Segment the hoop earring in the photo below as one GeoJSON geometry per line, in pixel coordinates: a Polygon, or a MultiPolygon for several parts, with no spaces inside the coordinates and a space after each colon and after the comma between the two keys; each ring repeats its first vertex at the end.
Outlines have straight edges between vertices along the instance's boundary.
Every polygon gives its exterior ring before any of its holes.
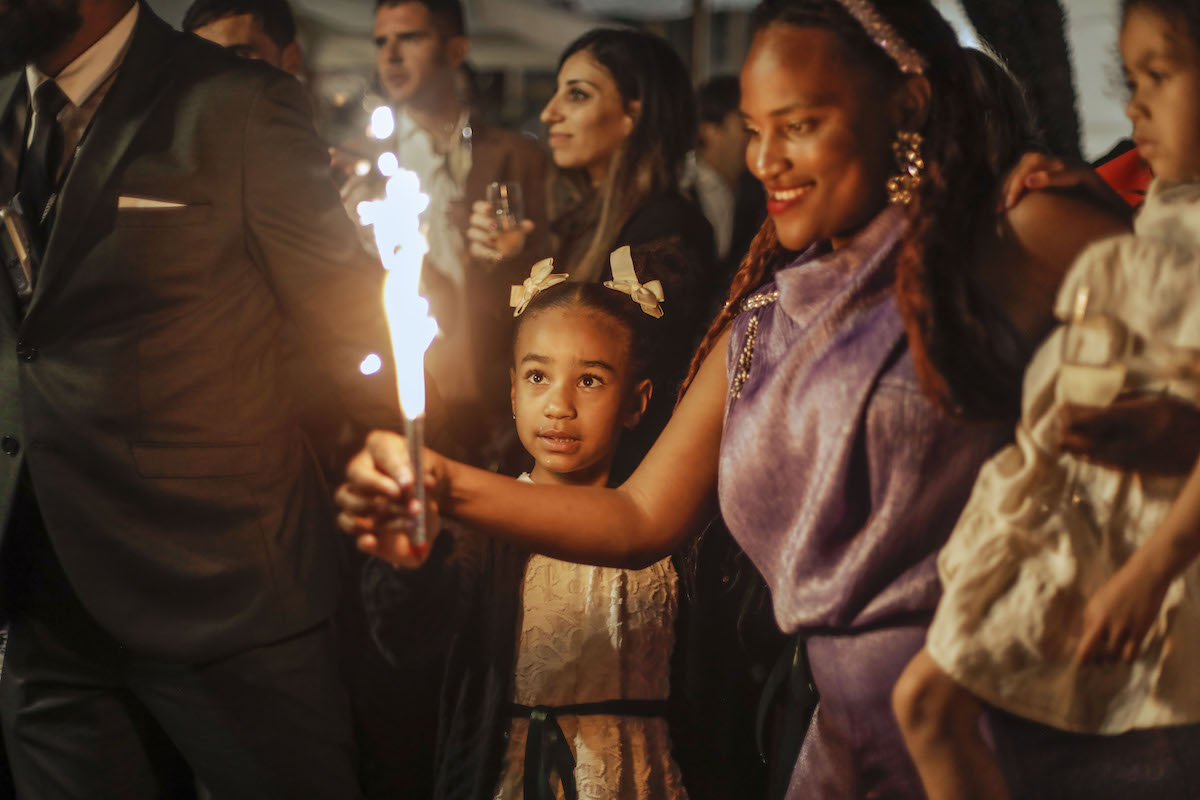
{"type": "Polygon", "coordinates": [[[924,140],[922,135],[915,131],[899,131],[892,145],[899,173],[890,177],[887,182],[887,188],[889,203],[907,205],[911,203],[917,191],[924,182],[923,172],[926,166],[921,149],[924,140]]]}

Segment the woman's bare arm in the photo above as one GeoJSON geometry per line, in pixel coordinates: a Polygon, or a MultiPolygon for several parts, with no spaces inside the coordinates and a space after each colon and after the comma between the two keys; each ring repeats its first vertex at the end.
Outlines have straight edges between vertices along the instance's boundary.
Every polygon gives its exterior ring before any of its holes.
{"type": "Polygon", "coordinates": [[[1053,306],[1060,284],[1079,253],[1092,242],[1131,230],[1128,216],[1119,214],[1079,192],[1042,191],[1024,195],[1015,206],[1000,214],[996,230],[980,243],[975,275],[978,284],[1005,315],[1027,345],[1034,346],[1047,334],[1053,323],[1053,306]]]}
{"type": "MultiPolygon", "coordinates": [[[[1123,659],[1131,662],[1140,652],[1146,635],[1158,617],[1166,593],[1172,582],[1200,556],[1200,464],[1196,465],[1164,520],[1150,537],[1132,554],[1128,560],[1092,597],[1085,608],[1082,632],[1076,655],[1078,661],[1123,659]]],[[[1189,631],[1180,635],[1195,635],[1189,631]]]]}
{"type": "MultiPolygon", "coordinates": [[[[430,481],[440,512],[517,546],[557,558],[595,565],[642,568],[670,554],[715,511],[715,493],[727,384],[725,363],[729,332],[725,333],[705,360],[692,385],[660,437],[634,474],[619,489],[553,486],[524,483],[444,459],[433,458],[430,481]]],[[[402,517],[411,477],[402,438],[376,436],[368,450],[356,457],[336,498],[342,512],[338,521],[347,533],[369,538],[366,550],[395,563],[412,557],[405,533],[396,526],[379,523],[382,516],[402,517]]]]}

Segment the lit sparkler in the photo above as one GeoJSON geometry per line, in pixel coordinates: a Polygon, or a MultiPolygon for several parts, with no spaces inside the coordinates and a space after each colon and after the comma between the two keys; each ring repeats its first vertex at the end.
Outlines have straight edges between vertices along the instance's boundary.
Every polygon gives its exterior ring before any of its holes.
{"type": "Polygon", "coordinates": [[[398,169],[387,181],[384,199],[361,202],[357,207],[362,224],[372,226],[378,250],[387,272],[384,285],[383,300],[393,348],[400,408],[405,420],[405,428],[414,475],[414,493],[421,509],[410,537],[414,546],[424,546],[427,540],[424,517],[426,497],[422,465],[423,427],[426,403],[424,369],[425,352],[437,334],[437,323],[429,314],[429,303],[419,293],[422,260],[429,247],[420,229],[419,216],[429,205],[429,197],[421,192],[416,173],[398,169]]]}

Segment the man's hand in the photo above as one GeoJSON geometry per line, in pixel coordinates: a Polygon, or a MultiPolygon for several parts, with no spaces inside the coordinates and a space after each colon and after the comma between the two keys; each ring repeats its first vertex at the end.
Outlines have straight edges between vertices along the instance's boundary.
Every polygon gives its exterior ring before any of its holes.
{"type": "Polygon", "coordinates": [[[437,498],[444,484],[445,467],[443,459],[431,450],[423,451],[428,507],[422,511],[413,493],[414,481],[406,440],[397,434],[385,431],[373,431],[367,438],[365,447],[349,462],[346,481],[338,489],[334,497],[339,511],[337,522],[344,534],[355,536],[358,549],[398,567],[415,568],[424,562],[440,527],[437,498]],[[424,513],[428,541],[422,546],[413,545],[409,537],[419,513],[424,513]]]}
{"type": "Polygon", "coordinates": [[[1200,409],[1168,395],[1150,394],[1130,394],[1121,397],[1103,409],[1066,404],[1059,413],[1062,427],[1061,449],[1095,463],[1118,470],[1146,474],[1185,476],[1191,472],[1200,454],[1200,409]]]}

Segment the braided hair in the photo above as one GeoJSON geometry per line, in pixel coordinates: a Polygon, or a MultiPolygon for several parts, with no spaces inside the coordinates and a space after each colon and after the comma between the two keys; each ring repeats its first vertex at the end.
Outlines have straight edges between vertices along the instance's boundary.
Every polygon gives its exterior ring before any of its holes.
{"type": "MultiPolygon", "coordinates": [[[[907,208],[908,225],[902,240],[897,265],[896,294],[917,376],[924,392],[943,409],[957,415],[979,418],[1013,417],[1019,407],[1020,371],[997,353],[987,321],[999,314],[973,286],[969,274],[980,227],[994,221],[997,186],[1029,142],[1004,132],[1009,129],[991,113],[988,97],[980,97],[977,71],[955,33],[928,0],[877,0],[874,7],[928,63],[925,75],[932,87],[928,118],[922,130],[926,178],[907,208]]],[[[777,24],[830,30],[846,50],[846,62],[870,72],[886,90],[900,86],[906,77],[849,12],[836,0],[764,0],[753,13],[756,32],[777,24]]],[[[685,389],[743,301],[795,256],[780,244],[771,219],[767,220],[752,244],[731,285],[727,303],[712,324],[692,362],[685,389]]]]}

